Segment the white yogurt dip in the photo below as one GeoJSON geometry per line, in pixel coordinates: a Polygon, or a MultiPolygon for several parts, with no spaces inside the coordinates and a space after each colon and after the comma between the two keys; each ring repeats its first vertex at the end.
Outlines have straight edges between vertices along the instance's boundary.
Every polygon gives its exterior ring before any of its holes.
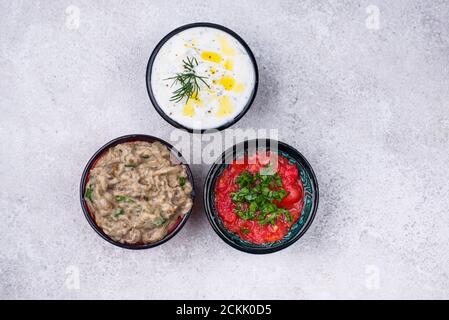
{"type": "Polygon", "coordinates": [[[211,27],[193,27],[182,31],[174,35],[164,43],[158,52],[151,69],[151,86],[154,97],[162,111],[172,119],[185,127],[196,130],[217,128],[231,121],[242,112],[253,94],[256,80],[256,70],[248,53],[241,43],[231,35],[221,30],[211,27]],[[198,85],[197,90],[189,97],[184,94],[176,96],[175,91],[183,87],[183,78],[192,70],[198,78],[193,79],[198,85]],[[186,63],[194,68],[189,70],[185,68],[186,63]],[[182,78],[176,77],[181,74],[182,78]]]}

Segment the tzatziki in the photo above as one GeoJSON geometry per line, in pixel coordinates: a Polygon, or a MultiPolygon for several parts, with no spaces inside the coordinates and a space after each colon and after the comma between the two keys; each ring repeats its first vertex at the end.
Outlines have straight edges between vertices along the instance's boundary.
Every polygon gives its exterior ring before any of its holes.
{"type": "Polygon", "coordinates": [[[156,103],[163,113],[178,124],[189,129],[198,130],[204,130],[218,128],[232,121],[241,114],[253,98],[256,90],[257,72],[253,56],[240,41],[230,34],[217,28],[205,26],[198,26],[185,29],[175,34],[163,43],[155,57],[150,71],[151,89],[156,103]]]}

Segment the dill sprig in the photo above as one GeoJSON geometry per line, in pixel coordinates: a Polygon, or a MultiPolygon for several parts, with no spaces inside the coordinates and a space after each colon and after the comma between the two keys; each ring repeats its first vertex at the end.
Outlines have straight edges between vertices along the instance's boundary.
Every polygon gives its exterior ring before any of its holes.
{"type": "Polygon", "coordinates": [[[163,80],[173,80],[171,87],[180,83],[180,87],[174,91],[170,101],[179,102],[186,98],[186,102],[192,97],[197,98],[200,90],[200,84],[202,83],[210,88],[209,84],[204,80],[208,78],[204,76],[200,76],[196,74],[195,67],[198,66],[198,62],[195,57],[191,58],[187,57],[186,60],[182,60],[183,64],[184,72],[175,74],[177,75],[163,80]]]}

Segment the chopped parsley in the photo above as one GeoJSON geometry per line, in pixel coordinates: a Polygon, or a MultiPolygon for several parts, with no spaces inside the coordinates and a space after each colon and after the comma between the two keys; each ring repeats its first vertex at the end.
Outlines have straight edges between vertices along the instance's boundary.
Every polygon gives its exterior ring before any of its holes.
{"type": "Polygon", "coordinates": [[[287,222],[291,222],[292,218],[288,210],[277,206],[276,202],[279,202],[287,196],[288,192],[282,188],[282,179],[277,173],[271,174],[261,174],[261,172],[267,172],[261,169],[259,173],[253,174],[248,171],[244,171],[236,178],[236,182],[239,187],[239,191],[231,193],[231,199],[236,205],[235,212],[242,220],[257,220],[260,225],[275,224],[279,217],[283,216],[287,222]]]}
{"type": "Polygon", "coordinates": [[[167,220],[165,218],[161,217],[154,221],[154,224],[158,227],[163,225],[167,220]]]}
{"type": "Polygon", "coordinates": [[[123,208],[117,208],[114,212],[113,214],[115,218],[116,217],[117,217],[124,214],[125,213],[123,208]]]}
{"type": "Polygon", "coordinates": [[[86,190],[85,194],[85,198],[87,199],[93,204],[92,194],[93,192],[93,186],[91,183],[88,188],[86,190]]]}
{"type": "Polygon", "coordinates": [[[120,202],[133,203],[135,202],[133,198],[128,196],[122,195],[116,195],[115,198],[116,201],[120,202]]]}
{"type": "Polygon", "coordinates": [[[179,177],[179,185],[182,187],[185,185],[187,180],[186,177],[179,177]]]}

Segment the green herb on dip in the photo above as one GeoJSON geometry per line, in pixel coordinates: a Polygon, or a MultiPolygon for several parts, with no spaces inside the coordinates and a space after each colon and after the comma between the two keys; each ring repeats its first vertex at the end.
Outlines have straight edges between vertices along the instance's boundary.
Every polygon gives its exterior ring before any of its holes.
{"type": "Polygon", "coordinates": [[[197,98],[200,90],[201,89],[200,84],[202,83],[210,88],[209,84],[204,80],[208,78],[204,76],[200,76],[196,74],[195,67],[198,66],[198,62],[195,57],[191,58],[187,57],[186,60],[182,60],[184,72],[178,73],[174,76],[163,80],[173,80],[172,87],[179,84],[181,86],[174,91],[170,101],[179,102],[186,98],[186,102],[191,98],[197,98]]]}

